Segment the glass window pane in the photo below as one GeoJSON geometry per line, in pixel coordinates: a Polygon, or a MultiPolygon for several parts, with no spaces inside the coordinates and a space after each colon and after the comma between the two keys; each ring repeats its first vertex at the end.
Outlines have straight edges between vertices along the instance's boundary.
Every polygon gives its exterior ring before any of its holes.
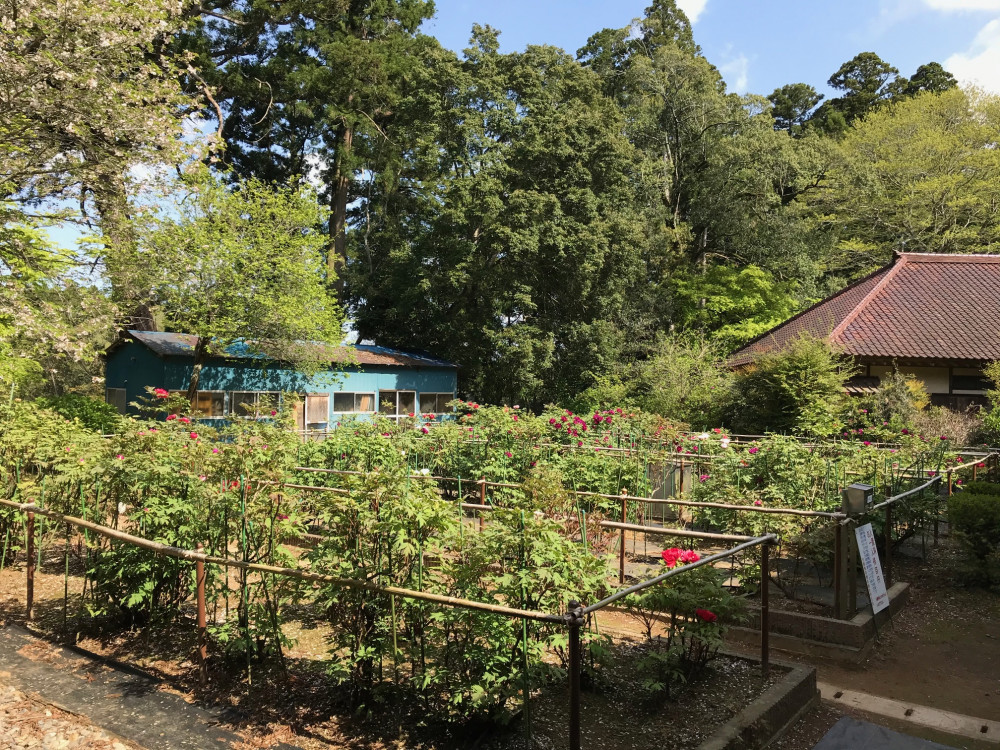
{"type": "Polygon", "coordinates": [[[399,406],[398,413],[401,415],[406,415],[415,412],[415,402],[416,394],[412,391],[399,391],[399,406]]]}
{"type": "Polygon", "coordinates": [[[351,393],[334,393],[334,407],[333,409],[335,413],[349,413],[355,411],[355,394],[351,393]]]}
{"type": "Polygon", "coordinates": [[[397,403],[397,392],[384,390],[379,392],[379,413],[386,415],[395,415],[397,411],[396,407],[397,403]]]}
{"type": "Polygon", "coordinates": [[[435,413],[437,410],[437,394],[433,393],[420,393],[419,404],[421,413],[435,413]]]}
{"type": "Polygon", "coordinates": [[[454,399],[453,394],[449,393],[439,394],[437,402],[438,406],[437,411],[439,413],[445,413],[449,412],[449,407],[446,405],[454,399]]]}
{"type": "Polygon", "coordinates": [[[126,393],[125,389],[117,388],[108,388],[106,391],[106,402],[114,407],[119,414],[125,414],[126,410],[126,393]]]}
{"type": "Polygon", "coordinates": [[[205,416],[210,417],[220,417],[224,416],[224,392],[217,392],[197,391],[195,401],[195,408],[205,416]]]}
{"type": "Polygon", "coordinates": [[[325,394],[323,395],[307,395],[306,400],[306,423],[313,424],[327,423],[329,420],[329,396],[325,394]]]}
{"type": "Polygon", "coordinates": [[[363,412],[370,412],[374,411],[374,394],[355,394],[356,400],[355,405],[356,411],[363,412]]]}
{"type": "Polygon", "coordinates": [[[256,415],[256,394],[252,392],[234,392],[231,394],[230,407],[230,415],[237,417],[251,417],[256,415]]]}

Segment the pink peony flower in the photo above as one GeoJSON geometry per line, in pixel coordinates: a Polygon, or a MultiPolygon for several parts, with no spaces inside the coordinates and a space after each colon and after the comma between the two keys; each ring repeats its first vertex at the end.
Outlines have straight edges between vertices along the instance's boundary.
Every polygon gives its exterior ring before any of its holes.
{"type": "Polygon", "coordinates": [[[190,423],[190,419],[186,417],[181,417],[177,420],[181,423],[185,424],[189,424],[190,423]]]}
{"type": "Polygon", "coordinates": [[[124,460],[124,455],[122,454],[117,454],[116,457],[117,460],[124,460]]]}
{"type": "Polygon", "coordinates": [[[167,421],[171,421],[177,419],[177,415],[175,414],[169,414],[166,418],[167,421]]]}
{"type": "Polygon", "coordinates": [[[685,550],[681,552],[679,559],[683,563],[691,563],[696,562],[701,558],[698,554],[692,550],[685,550]]]}
{"type": "Polygon", "coordinates": [[[759,507],[763,505],[763,503],[760,499],[756,499],[755,501],[754,499],[753,505],[759,507]]]}
{"type": "Polygon", "coordinates": [[[192,431],[189,434],[190,439],[195,440],[199,437],[197,433],[192,431]]]}
{"type": "Polygon", "coordinates": [[[156,397],[163,399],[169,397],[169,392],[162,388],[155,388],[153,392],[156,397]]]}

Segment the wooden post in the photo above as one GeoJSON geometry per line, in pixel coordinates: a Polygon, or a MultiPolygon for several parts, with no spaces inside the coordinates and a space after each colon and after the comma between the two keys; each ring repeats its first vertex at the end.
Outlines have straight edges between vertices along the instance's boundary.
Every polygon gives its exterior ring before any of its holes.
{"type": "MultiPolygon", "coordinates": [[[[625,568],[625,529],[622,527],[620,534],[619,569],[619,583],[624,584],[625,568]]],[[[623,525],[627,522],[627,500],[623,497],[621,500],[621,521],[623,525]]]]}
{"type": "Polygon", "coordinates": [[[833,584],[834,592],[834,618],[843,620],[842,597],[843,582],[842,579],[842,527],[839,522],[835,524],[833,584]]]}
{"type": "Polygon", "coordinates": [[[892,583],[892,505],[891,503],[885,506],[885,532],[884,536],[885,556],[884,570],[885,584],[887,589],[891,587],[892,583]]]}
{"type": "Polygon", "coordinates": [[[480,501],[481,504],[486,505],[487,503],[487,491],[486,482],[485,478],[481,478],[479,483],[480,501]]]}
{"type": "Polygon", "coordinates": [[[977,479],[978,470],[979,462],[977,461],[973,464],[972,471],[972,481],[976,481],[977,479]]]}
{"type": "Polygon", "coordinates": [[[680,462],[680,475],[678,491],[678,496],[682,495],[684,490],[684,485],[685,463],[683,456],[680,462]]]}
{"type": "Polygon", "coordinates": [[[30,622],[32,613],[34,596],[35,552],[35,514],[29,511],[27,514],[26,529],[26,618],[30,622]]]}
{"type": "MultiPolygon", "coordinates": [[[[199,681],[203,689],[207,683],[207,660],[208,656],[207,645],[207,632],[206,589],[206,576],[205,565],[202,560],[197,560],[196,566],[197,616],[199,673],[199,681]]],[[[196,546],[196,551],[200,553],[204,551],[204,545],[199,542],[196,546]]]]}
{"type": "Polygon", "coordinates": [[[761,632],[761,650],[762,678],[766,681],[769,677],[769,551],[770,545],[766,541],[761,547],[761,618],[760,622],[761,632]]]}
{"type": "Polygon", "coordinates": [[[846,568],[847,576],[848,603],[845,619],[851,619],[857,612],[857,584],[858,580],[857,571],[857,555],[858,551],[855,530],[857,523],[853,518],[848,525],[851,527],[845,530],[845,547],[847,562],[846,568]]]}

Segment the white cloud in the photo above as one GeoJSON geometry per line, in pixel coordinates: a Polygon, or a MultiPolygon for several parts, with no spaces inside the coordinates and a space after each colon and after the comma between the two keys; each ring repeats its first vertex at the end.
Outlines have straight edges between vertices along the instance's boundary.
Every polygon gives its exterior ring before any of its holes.
{"type": "Polygon", "coordinates": [[[1000,11],[1000,0],[923,0],[926,6],[935,10],[949,12],[978,11],[987,11],[991,12],[1000,11]]]}
{"type": "Polygon", "coordinates": [[[688,17],[692,24],[696,23],[700,15],[706,6],[707,0],[678,0],[677,5],[688,17]]]}
{"type": "Polygon", "coordinates": [[[717,67],[721,73],[727,84],[727,88],[741,94],[746,93],[748,85],[749,73],[749,59],[742,53],[717,67]]]}
{"type": "MultiPolygon", "coordinates": [[[[967,50],[954,54],[944,61],[944,68],[950,72],[963,84],[973,84],[1000,94],[1000,17],[989,22],[980,30],[967,50]]],[[[929,2],[939,2],[943,0],[925,0],[929,2]]],[[[975,0],[963,0],[963,2],[972,2],[975,0]]],[[[984,4],[987,0],[978,0],[984,4]]]]}

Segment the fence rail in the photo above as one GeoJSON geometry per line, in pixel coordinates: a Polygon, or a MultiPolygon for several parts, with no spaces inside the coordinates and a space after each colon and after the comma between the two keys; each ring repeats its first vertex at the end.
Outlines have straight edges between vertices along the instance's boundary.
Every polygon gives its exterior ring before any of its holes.
{"type": "MultiPolygon", "coordinates": [[[[34,552],[34,528],[36,515],[95,533],[121,543],[132,545],[160,555],[194,563],[196,584],[199,675],[203,685],[207,678],[208,643],[205,564],[236,568],[337,586],[362,589],[395,597],[424,601],[438,605],[480,611],[503,616],[564,626],[568,629],[569,655],[570,718],[568,730],[570,750],[581,750],[581,694],[582,652],[580,642],[580,631],[589,616],[633,593],[645,590],[691,570],[728,559],[741,552],[756,546],[762,547],[761,584],[761,668],[765,680],[769,674],[769,612],[767,588],[768,568],[768,547],[779,540],[772,534],[756,537],[742,537],[674,529],[657,530],[662,534],[716,540],[740,540],[740,544],[730,549],[710,555],[614,593],[587,607],[572,599],[566,613],[550,613],[516,608],[389,586],[382,586],[365,581],[205,554],[201,543],[193,550],[170,546],[97,523],[27,503],[0,499],[0,506],[26,513],[26,617],[30,622],[34,600],[34,578],[36,562],[34,552]]],[[[523,700],[529,701],[527,689],[523,700]]]]}

